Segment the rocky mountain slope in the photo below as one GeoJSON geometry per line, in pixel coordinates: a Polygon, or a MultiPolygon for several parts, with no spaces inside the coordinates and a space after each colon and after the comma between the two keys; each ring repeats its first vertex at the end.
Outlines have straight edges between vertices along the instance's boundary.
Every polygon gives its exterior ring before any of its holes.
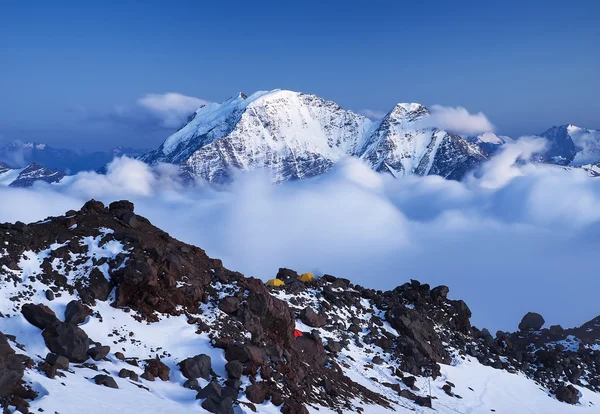
{"type": "Polygon", "coordinates": [[[36,163],[32,163],[24,168],[11,168],[7,165],[0,162],[0,185],[15,187],[30,187],[37,181],[42,181],[48,183],[58,183],[67,175],[62,171],[45,167],[36,163]]]}
{"type": "Polygon", "coordinates": [[[92,200],[80,209],[35,223],[0,224],[0,401],[6,412],[106,413],[115,412],[177,413],[182,412],[240,413],[439,412],[446,413],[487,412],[596,413],[600,402],[600,322],[598,318],[572,330],[554,326],[543,330],[544,319],[538,314],[525,315],[516,333],[499,332],[494,335],[470,325],[470,308],[462,301],[449,299],[447,286],[434,287],[412,280],[386,292],[373,290],[330,275],[300,281],[293,270],[280,269],[276,277],[286,283],[279,287],[266,287],[263,281],[226,269],[219,259],[210,259],[202,249],[177,241],[134,212],[134,205],[124,200],[107,206],[92,200]]]}
{"type": "Polygon", "coordinates": [[[579,167],[600,162],[600,131],[582,128],[572,125],[563,125],[553,127],[539,135],[547,139],[549,145],[546,152],[539,157],[540,161],[559,165],[579,167]]]}
{"type": "Polygon", "coordinates": [[[430,114],[427,109],[417,104],[399,104],[380,121],[375,122],[314,95],[282,90],[269,92],[258,92],[250,96],[241,94],[220,104],[212,103],[199,108],[190,118],[187,124],[168,138],[158,149],[139,158],[150,164],[161,162],[180,164],[184,173],[218,183],[229,181],[234,170],[269,169],[274,183],[320,175],[344,157],[353,156],[365,159],[375,170],[398,175],[424,175],[433,174],[459,179],[468,170],[484,161],[488,155],[477,146],[459,137],[434,128],[421,127],[420,120],[430,114]]]}

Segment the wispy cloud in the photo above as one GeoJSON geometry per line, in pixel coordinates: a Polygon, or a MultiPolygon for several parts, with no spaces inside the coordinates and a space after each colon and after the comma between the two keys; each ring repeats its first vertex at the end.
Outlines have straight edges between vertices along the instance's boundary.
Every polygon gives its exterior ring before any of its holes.
{"type": "Polygon", "coordinates": [[[371,119],[374,120],[378,120],[384,117],[386,114],[385,112],[376,110],[368,109],[363,109],[358,111],[358,112],[366,117],[371,119]]]}
{"type": "Polygon", "coordinates": [[[179,93],[170,92],[162,94],[151,93],[139,98],[133,103],[122,105],[115,105],[111,110],[101,113],[86,114],[88,118],[99,121],[108,122],[112,122],[138,128],[155,128],[174,129],[182,126],[190,115],[199,107],[210,102],[203,99],[184,95],[179,93]]]}
{"type": "Polygon", "coordinates": [[[423,118],[420,126],[425,127],[433,127],[437,128],[461,135],[475,135],[486,132],[493,132],[495,127],[482,112],[473,114],[463,107],[449,107],[438,105],[434,105],[430,107],[431,115],[423,118]]]}

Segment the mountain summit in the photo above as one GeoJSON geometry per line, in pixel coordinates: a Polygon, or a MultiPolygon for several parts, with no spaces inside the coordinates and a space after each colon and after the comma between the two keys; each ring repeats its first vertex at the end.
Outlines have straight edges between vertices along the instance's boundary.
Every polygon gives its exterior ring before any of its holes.
{"type": "Polygon", "coordinates": [[[216,183],[229,181],[233,170],[269,169],[273,182],[279,182],[316,176],[327,171],[344,157],[351,156],[362,158],[375,169],[397,175],[422,175],[435,174],[458,179],[469,169],[481,163],[487,158],[487,154],[474,144],[441,130],[420,125],[419,121],[430,114],[426,107],[416,103],[397,104],[382,120],[376,122],[315,95],[285,90],[276,90],[268,92],[257,92],[247,97],[241,94],[219,104],[213,103],[202,106],[190,117],[186,125],[172,135],[156,150],[139,158],[150,164],[161,162],[180,164],[184,172],[216,183]]]}

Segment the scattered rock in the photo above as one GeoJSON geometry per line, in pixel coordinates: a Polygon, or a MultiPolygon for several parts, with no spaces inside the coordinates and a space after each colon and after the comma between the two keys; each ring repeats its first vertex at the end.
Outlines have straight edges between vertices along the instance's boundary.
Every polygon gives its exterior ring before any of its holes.
{"type": "Polygon", "coordinates": [[[109,376],[110,375],[99,374],[93,378],[94,382],[98,385],[102,385],[106,387],[111,388],[117,389],[119,388],[116,382],[113,377],[109,376]]]}

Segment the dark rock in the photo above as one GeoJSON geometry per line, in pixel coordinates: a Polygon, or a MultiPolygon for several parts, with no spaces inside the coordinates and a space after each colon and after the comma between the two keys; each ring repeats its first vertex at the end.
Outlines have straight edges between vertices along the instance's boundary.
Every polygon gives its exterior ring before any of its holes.
{"type": "Polygon", "coordinates": [[[256,404],[261,404],[265,401],[267,394],[267,389],[266,384],[262,383],[258,383],[249,386],[246,388],[245,393],[248,400],[256,404]]]}
{"type": "Polygon", "coordinates": [[[203,388],[197,393],[196,399],[200,399],[211,398],[215,399],[221,396],[222,388],[218,381],[213,380],[203,388]]]}
{"type": "Polygon", "coordinates": [[[522,319],[518,327],[520,331],[524,331],[535,330],[536,331],[541,329],[545,322],[544,318],[540,314],[532,312],[528,312],[522,319]]]}
{"type": "Polygon", "coordinates": [[[287,283],[291,280],[295,280],[299,277],[298,273],[290,269],[284,268],[280,268],[276,276],[276,278],[283,281],[287,283]]]}
{"type": "Polygon", "coordinates": [[[127,211],[122,217],[123,222],[125,222],[130,228],[135,229],[139,228],[141,224],[138,219],[136,215],[136,214],[131,211],[127,211]]]}
{"type": "Polygon", "coordinates": [[[564,383],[557,387],[555,391],[556,397],[559,401],[565,402],[571,404],[577,404],[579,401],[579,393],[577,389],[570,384],[565,386],[564,383]]]}
{"type": "Polygon", "coordinates": [[[94,347],[89,349],[88,351],[88,355],[95,361],[99,361],[106,357],[110,351],[110,346],[96,346],[94,347]]]}
{"type": "Polygon", "coordinates": [[[21,388],[21,383],[25,367],[29,362],[29,358],[23,355],[16,354],[10,345],[6,336],[0,332],[0,399],[1,399],[11,396],[21,388]]]}
{"type": "Polygon", "coordinates": [[[90,340],[85,332],[73,324],[57,321],[43,330],[42,335],[48,348],[52,352],[67,358],[72,362],[85,362],[88,358],[87,352],[90,344],[90,340]]]}
{"type": "Polygon", "coordinates": [[[207,355],[201,354],[190,358],[188,358],[180,362],[179,366],[182,373],[186,378],[191,379],[202,378],[206,380],[210,380],[211,366],[211,358],[207,355]]]}
{"type": "Polygon", "coordinates": [[[224,312],[230,314],[236,313],[239,308],[240,301],[238,297],[229,296],[231,297],[226,297],[221,300],[219,304],[219,309],[224,312]]]}
{"type": "Polygon", "coordinates": [[[233,361],[229,361],[225,366],[226,372],[227,370],[228,377],[233,379],[237,379],[241,378],[242,373],[243,369],[243,365],[240,361],[234,360],[233,361]]]}
{"type": "Polygon", "coordinates": [[[69,361],[66,357],[52,353],[48,353],[45,359],[46,362],[51,365],[55,366],[60,369],[64,370],[68,370],[69,368],[69,361]]]}
{"type": "Polygon", "coordinates": [[[317,314],[312,308],[306,307],[301,313],[300,318],[302,322],[309,326],[314,327],[321,327],[325,325],[327,321],[326,316],[317,314]]]}
{"type": "Polygon", "coordinates": [[[204,409],[212,413],[217,414],[234,414],[233,405],[233,401],[231,397],[228,397],[216,400],[211,398],[207,398],[201,405],[204,409]]]}
{"type": "Polygon", "coordinates": [[[138,374],[133,371],[124,368],[119,371],[118,376],[121,378],[128,378],[136,382],[139,380],[138,375],[138,374]]]}
{"type": "Polygon", "coordinates": [[[91,309],[86,306],[79,301],[73,300],[67,304],[65,311],[65,322],[74,324],[78,325],[84,322],[87,317],[92,314],[91,309]]]}
{"type": "Polygon", "coordinates": [[[440,302],[446,299],[448,292],[449,294],[449,289],[447,286],[441,285],[437,287],[436,287],[431,290],[431,295],[434,300],[440,302]]]}
{"type": "Polygon", "coordinates": [[[146,360],[145,373],[150,373],[153,377],[157,377],[164,381],[169,381],[170,377],[170,368],[166,365],[157,357],[153,359],[146,360]]]}
{"type": "Polygon", "coordinates": [[[183,385],[184,388],[190,389],[198,391],[200,389],[198,380],[196,379],[189,379],[185,381],[183,385]]]}
{"type": "Polygon", "coordinates": [[[99,374],[93,378],[94,382],[98,385],[102,385],[106,387],[111,388],[117,389],[119,388],[116,382],[113,377],[109,376],[110,375],[99,374]]]}
{"type": "Polygon", "coordinates": [[[54,323],[58,321],[56,315],[51,309],[44,305],[40,304],[26,304],[21,307],[21,312],[27,321],[31,324],[43,330],[54,323]]]}
{"type": "Polygon", "coordinates": [[[141,376],[142,379],[146,379],[145,380],[154,382],[156,377],[151,373],[147,371],[144,371],[141,376]]]}
{"type": "Polygon", "coordinates": [[[380,365],[384,363],[384,360],[379,356],[375,356],[372,360],[373,363],[377,365],[380,365]]]}
{"type": "Polygon", "coordinates": [[[47,289],[45,292],[45,297],[46,295],[47,300],[52,301],[55,299],[55,295],[53,291],[51,289],[47,289]]]}

